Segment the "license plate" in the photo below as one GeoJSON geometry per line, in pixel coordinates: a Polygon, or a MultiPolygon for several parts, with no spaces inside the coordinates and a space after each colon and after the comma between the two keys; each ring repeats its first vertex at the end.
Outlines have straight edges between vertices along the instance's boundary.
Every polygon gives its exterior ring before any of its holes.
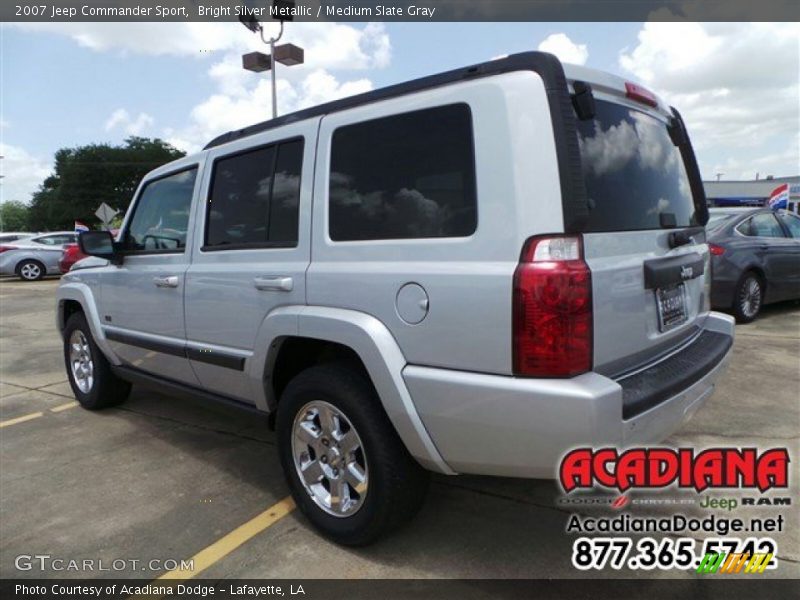
{"type": "Polygon", "coordinates": [[[685,285],[682,283],[672,287],[655,289],[655,293],[660,331],[665,331],[673,328],[687,321],[685,285]]]}

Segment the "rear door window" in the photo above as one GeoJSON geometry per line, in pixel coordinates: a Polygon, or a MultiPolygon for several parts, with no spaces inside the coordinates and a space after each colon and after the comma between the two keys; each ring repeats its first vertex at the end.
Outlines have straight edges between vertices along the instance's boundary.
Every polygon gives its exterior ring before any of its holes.
{"type": "Polygon", "coordinates": [[[694,202],[689,181],[679,149],[672,143],[665,122],[644,112],[611,102],[596,100],[596,117],[588,120],[577,120],[581,159],[589,206],[589,216],[586,232],[595,232],[644,230],[697,225],[694,202]]]}
{"type": "Polygon", "coordinates": [[[60,235],[53,235],[36,238],[32,241],[42,244],[55,246],[59,246],[64,244],[71,243],[75,241],[75,236],[64,234],[60,235]]]}
{"type": "Polygon", "coordinates": [[[203,250],[219,250],[248,247],[296,246],[298,238],[298,223],[301,170],[302,166],[303,140],[297,139],[266,146],[220,158],[215,161],[208,204],[206,239],[203,250]]]}

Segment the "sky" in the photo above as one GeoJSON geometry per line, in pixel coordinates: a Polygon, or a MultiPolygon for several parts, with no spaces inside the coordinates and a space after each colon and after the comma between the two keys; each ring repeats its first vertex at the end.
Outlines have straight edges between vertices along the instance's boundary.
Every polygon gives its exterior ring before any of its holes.
{"type": "MultiPolygon", "coordinates": [[[[800,24],[732,23],[362,23],[288,23],[283,41],[305,47],[305,65],[278,69],[278,109],[281,114],[319,103],[531,48],[552,52],[563,60],[616,73],[653,89],[681,111],[689,129],[704,179],[736,180],[800,174],[800,24]]],[[[188,152],[197,151],[219,133],[267,119],[271,113],[269,75],[249,73],[241,68],[241,53],[266,49],[258,38],[236,22],[228,23],[54,23],[0,24],[0,156],[0,200],[28,200],[52,169],[53,154],[60,148],[103,142],[118,144],[131,135],[159,137],[188,152]]]]}

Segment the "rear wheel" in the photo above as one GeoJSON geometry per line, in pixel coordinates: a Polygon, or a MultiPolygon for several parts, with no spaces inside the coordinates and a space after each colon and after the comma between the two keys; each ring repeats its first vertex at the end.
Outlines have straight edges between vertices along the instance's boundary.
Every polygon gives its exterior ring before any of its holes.
{"type": "Polygon", "coordinates": [[[70,385],[77,400],[84,408],[95,410],[119,404],[127,399],[131,387],[129,383],[118,378],[113,372],[110,365],[94,341],[84,315],[79,312],[71,315],[68,320],[64,332],[64,359],[70,385]]]}
{"type": "Polygon", "coordinates": [[[29,259],[21,262],[17,267],[17,273],[22,280],[29,281],[34,281],[42,279],[46,273],[46,269],[42,263],[36,260],[29,259]]]}
{"type": "Polygon", "coordinates": [[[751,271],[744,275],[737,286],[735,295],[733,308],[735,316],[738,322],[743,323],[748,323],[754,320],[759,314],[763,304],[764,290],[763,282],[759,275],[751,271]]]}
{"type": "Polygon", "coordinates": [[[311,367],[294,378],[282,394],[278,409],[276,426],[280,459],[296,504],[316,528],[336,542],[352,546],[368,544],[410,519],[423,504],[429,474],[410,456],[382,408],[372,385],[356,370],[343,363],[311,367]]]}

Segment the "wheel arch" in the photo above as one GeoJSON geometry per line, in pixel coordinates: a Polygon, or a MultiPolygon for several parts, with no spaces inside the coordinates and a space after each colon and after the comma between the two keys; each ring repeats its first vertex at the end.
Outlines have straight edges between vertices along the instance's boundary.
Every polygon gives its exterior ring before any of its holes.
{"type": "Polygon", "coordinates": [[[766,299],[766,295],[769,288],[768,281],[766,274],[765,268],[761,265],[753,263],[742,269],[740,277],[736,288],[750,272],[755,273],[759,278],[762,285],[762,294],[765,300],[766,299]]]}
{"type": "Polygon", "coordinates": [[[348,360],[357,369],[362,369],[374,387],[386,413],[406,447],[415,459],[428,469],[447,474],[454,473],[441,456],[421,421],[402,376],[406,361],[394,338],[386,327],[376,318],[361,312],[343,309],[324,307],[297,306],[278,308],[266,317],[258,333],[256,350],[248,370],[251,378],[259,384],[266,404],[263,408],[274,412],[283,385],[305,365],[316,364],[332,358],[348,360]],[[289,372],[281,374],[280,368],[288,368],[289,372]]]}
{"type": "Polygon", "coordinates": [[[115,365],[121,364],[108,343],[102,328],[98,312],[91,289],[84,283],[71,282],[60,284],[56,294],[56,326],[62,337],[68,317],[79,311],[83,313],[87,321],[93,338],[96,344],[111,363],[115,365]]]}

